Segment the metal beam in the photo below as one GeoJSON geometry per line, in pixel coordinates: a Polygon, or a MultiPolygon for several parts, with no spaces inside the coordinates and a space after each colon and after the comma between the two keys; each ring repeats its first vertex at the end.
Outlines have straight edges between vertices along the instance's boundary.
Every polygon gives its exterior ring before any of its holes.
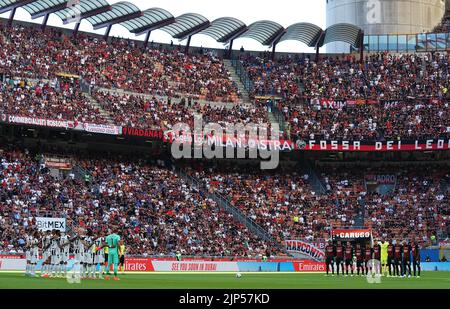
{"type": "Polygon", "coordinates": [[[172,17],[172,18],[160,21],[151,25],[145,27],[139,28],[133,31],[132,33],[134,33],[138,36],[149,32],[150,31],[156,30],[163,27],[174,23],[175,22],[175,18],[172,17]]]}
{"type": "Polygon", "coordinates": [[[227,57],[229,59],[233,58],[232,57],[232,50],[234,39],[233,39],[231,40],[230,41],[228,50],[227,57]]]}
{"type": "Polygon", "coordinates": [[[77,22],[74,28],[73,35],[73,37],[76,37],[77,36],[81,21],[77,22]]]}
{"type": "Polygon", "coordinates": [[[146,37],[144,41],[143,48],[144,46],[144,51],[147,47],[148,43],[151,33],[151,31],[148,31],[146,35],[146,37]]]}
{"type": "Polygon", "coordinates": [[[11,27],[13,22],[16,11],[16,7],[14,7],[11,11],[8,21],[8,26],[11,27]]]}
{"type": "Polygon", "coordinates": [[[191,34],[188,38],[188,39],[185,49],[185,54],[187,55],[189,53],[189,49],[191,41],[192,36],[191,34]]]}
{"type": "Polygon", "coordinates": [[[362,63],[364,59],[364,31],[361,31],[360,34],[360,47],[359,45],[360,53],[360,62],[362,63]]]}
{"type": "MultiPolygon", "coordinates": [[[[238,38],[249,29],[248,28],[246,25],[245,28],[241,29],[242,30],[238,32],[231,37],[229,38],[227,42],[229,42],[232,40],[234,41],[234,40],[238,38]]],[[[222,42],[225,43],[226,43],[226,42],[222,42]]]]}
{"type": "Polygon", "coordinates": [[[108,27],[112,25],[130,20],[136,18],[140,17],[144,14],[141,12],[137,12],[129,14],[120,17],[109,20],[103,23],[98,24],[93,27],[95,31],[96,30],[103,28],[108,27]]]}
{"type": "Polygon", "coordinates": [[[234,40],[234,39],[248,30],[247,26],[243,25],[244,26],[240,27],[234,31],[227,35],[219,41],[217,42],[221,43],[225,43],[229,41],[234,40]]]}
{"type": "Polygon", "coordinates": [[[49,13],[47,14],[46,14],[43,21],[41,26],[41,30],[44,31],[46,27],[49,17],[50,13],[49,13]]]}
{"type": "Polygon", "coordinates": [[[320,47],[318,46],[316,46],[316,55],[315,62],[318,63],[319,63],[319,59],[320,55],[319,53],[320,47]]]}
{"type": "Polygon", "coordinates": [[[191,29],[189,29],[181,33],[174,37],[176,39],[183,40],[196,34],[206,29],[210,26],[210,22],[208,21],[209,22],[205,22],[191,29]]]}
{"type": "Polygon", "coordinates": [[[109,26],[108,24],[104,37],[104,38],[107,42],[112,26],[112,24],[110,24],[109,26]]]}
{"type": "Polygon", "coordinates": [[[276,46],[279,42],[283,36],[285,34],[286,30],[284,30],[280,32],[277,37],[273,40],[272,47],[272,60],[276,59],[275,58],[276,46]]]}
{"type": "Polygon", "coordinates": [[[270,45],[277,44],[281,38],[284,34],[286,30],[283,28],[278,31],[268,39],[264,42],[263,41],[263,45],[270,45]]]}

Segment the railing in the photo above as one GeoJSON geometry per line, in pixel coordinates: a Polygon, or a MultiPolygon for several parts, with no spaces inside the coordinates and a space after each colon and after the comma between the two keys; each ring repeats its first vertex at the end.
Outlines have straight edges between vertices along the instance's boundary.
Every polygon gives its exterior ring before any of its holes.
{"type": "Polygon", "coordinates": [[[182,170],[180,168],[176,168],[177,173],[186,181],[194,187],[198,189],[207,192],[208,197],[215,201],[216,203],[228,213],[232,214],[235,219],[246,226],[248,230],[254,233],[264,240],[270,242],[278,248],[284,250],[281,245],[276,242],[265,230],[250,218],[245,215],[238,209],[232,205],[228,200],[218,193],[210,193],[206,187],[193,177],[187,174],[182,170]]]}
{"type": "Polygon", "coordinates": [[[74,174],[76,179],[80,180],[84,180],[85,179],[85,175],[90,175],[90,173],[85,169],[79,165],[75,165],[72,167],[72,171],[74,174]]]}
{"type": "Polygon", "coordinates": [[[253,90],[253,83],[249,77],[246,69],[242,64],[240,60],[233,59],[231,62],[232,65],[235,69],[236,73],[239,77],[242,83],[247,91],[250,92],[253,90]]]}
{"type": "Polygon", "coordinates": [[[320,178],[317,174],[309,161],[305,160],[306,161],[302,161],[302,166],[305,170],[305,172],[309,175],[309,179],[308,180],[312,186],[316,190],[318,194],[322,194],[326,193],[326,189],[320,178]]]}
{"type": "Polygon", "coordinates": [[[80,86],[81,91],[90,95],[91,95],[92,91],[92,86],[87,82],[83,79],[81,79],[80,86]]]}
{"type": "Polygon", "coordinates": [[[279,129],[281,132],[285,132],[286,128],[286,120],[284,115],[275,104],[272,108],[272,114],[277,121],[279,125],[279,129]]]}
{"type": "Polygon", "coordinates": [[[364,226],[365,212],[365,197],[363,196],[361,196],[361,198],[358,202],[359,206],[358,211],[358,213],[356,217],[354,227],[360,226],[364,226]]]}
{"type": "Polygon", "coordinates": [[[420,34],[410,34],[380,35],[368,35],[364,36],[364,51],[369,52],[410,52],[412,53],[417,52],[446,51],[450,49],[450,33],[422,33],[420,34]]]}

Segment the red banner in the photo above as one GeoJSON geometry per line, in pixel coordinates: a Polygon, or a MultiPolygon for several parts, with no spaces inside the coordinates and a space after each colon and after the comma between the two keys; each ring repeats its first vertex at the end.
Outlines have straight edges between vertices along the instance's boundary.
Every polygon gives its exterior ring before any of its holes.
{"type": "Polygon", "coordinates": [[[154,271],[154,270],[151,259],[147,258],[125,258],[125,263],[124,268],[125,266],[125,271],[154,271]]]}
{"type": "Polygon", "coordinates": [[[144,137],[162,140],[163,141],[167,141],[168,137],[166,136],[162,130],[144,129],[126,127],[122,127],[122,135],[129,136],[144,137]]]}
{"type": "Polygon", "coordinates": [[[440,150],[450,150],[450,139],[441,139],[437,140],[426,140],[404,141],[388,141],[376,142],[346,141],[312,140],[297,140],[295,144],[296,149],[307,151],[356,151],[361,152],[400,151],[417,151],[440,150]]]}
{"type": "Polygon", "coordinates": [[[306,261],[303,261],[293,262],[293,264],[295,272],[322,272],[326,271],[326,266],[324,262],[319,262],[304,260],[306,261]]]}

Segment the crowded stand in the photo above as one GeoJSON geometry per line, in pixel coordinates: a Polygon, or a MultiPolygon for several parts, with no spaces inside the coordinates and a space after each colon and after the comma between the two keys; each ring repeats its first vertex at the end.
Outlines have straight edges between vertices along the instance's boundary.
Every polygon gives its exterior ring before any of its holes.
{"type": "Polygon", "coordinates": [[[308,104],[282,107],[283,114],[288,123],[286,134],[293,139],[323,139],[328,140],[332,139],[377,141],[384,140],[411,139],[427,139],[448,138],[450,134],[450,123],[449,102],[439,101],[427,103],[411,100],[409,101],[398,101],[383,106],[367,104],[354,106],[346,106],[337,109],[324,107],[319,104],[315,105],[308,104]]]}
{"type": "Polygon", "coordinates": [[[418,138],[422,139],[448,137],[449,133],[450,116],[447,111],[450,98],[449,88],[450,60],[448,54],[439,53],[420,55],[395,55],[384,53],[366,56],[365,62],[361,63],[351,56],[340,58],[326,57],[318,63],[306,57],[286,57],[274,61],[267,57],[243,56],[241,61],[247,69],[248,76],[253,82],[253,96],[269,95],[280,98],[278,106],[283,112],[289,125],[286,130],[288,137],[308,139],[321,138],[328,139],[377,140],[403,138],[418,138]]]}
{"type": "Polygon", "coordinates": [[[331,191],[326,195],[321,195],[314,191],[307,181],[309,175],[300,173],[291,173],[286,170],[270,173],[259,171],[254,167],[234,167],[222,164],[218,166],[212,167],[197,165],[189,170],[191,175],[200,179],[207,188],[229,198],[230,202],[270,233],[276,240],[281,241],[287,239],[305,239],[312,240],[329,238],[330,226],[341,227],[349,227],[354,223],[353,218],[357,205],[347,202],[340,204],[340,193],[335,190],[331,191]]]}
{"type": "Polygon", "coordinates": [[[267,249],[267,245],[234,220],[232,214],[227,214],[201,192],[190,187],[172,171],[159,162],[153,164],[136,161],[114,160],[86,157],[67,157],[71,164],[80,166],[89,174],[83,179],[79,179],[70,171],[60,178],[52,176],[45,160],[45,156],[15,149],[3,149],[0,153],[1,160],[0,173],[0,252],[23,252],[26,234],[33,230],[35,223],[35,217],[39,214],[51,214],[66,217],[71,228],[81,227],[96,235],[105,235],[108,226],[115,225],[119,226],[128,248],[129,254],[150,255],[169,255],[179,251],[184,255],[223,256],[256,256],[267,249]]]}
{"type": "Polygon", "coordinates": [[[240,95],[237,87],[230,78],[230,73],[226,70],[222,61],[210,52],[206,51],[193,55],[183,54],[177,46],[167,50],[160,49],[148,49],[144,51],[136,45],[134,41],[112,38],[110,42],[84,34],[79,34],[76,39],[60,31],[51,29],[43,32],[39,29],[17,25],[9,28],[2,24],[0,28],[0,42],[2,46],[0,53],[0,73],[14,77],[40,78],[51,79],[58,73],[68,73],[80,75],[89,85],[106,88],[114,88],[143,93],[173,96],[190,95],[200,99],[212,101],[237,102],[240,95]]]}
{"type": "Polygon", "coordinates": [[[162,128],[167,130],[172,128],[178,122],[186,123],[193,129],[194,118],[202,116],[204,122],[214,122],[224,126],[228,123],[232,124],[241,123],[245,125],[251,122],[256,124],[265,123],[269,123],[267,111],[267,107],[264,103],[251,105],[237,105],[229,106],[221,105],[201,104],[196,101],[182,99],[180,102],[175,103],[171,98],[163,99],[155,97],[149,98],[137,95],[112,93],[105,91],[94,91],[93,97],[102,107],[106,111],[110,114],[115,124],[130,127],[156,129],[162,128]]]}
{"type": "Polygon", "coordinates": [[[386,53],[379,53],[367,55],[362,63],[353,55],[347,55],[340,57],[322,57],[318,62],[313,60],[308,56],[288,56],[275,60],[271,60],[270,55],[265,53],[261,57],[251,56],[241,56],[241,61],[253,83],[253,95],[268,95],[279,96],[286,100],[323,98],[328,99],[352,100],[361,99],[384,100],[403,100],[408,98],[425,99],[448,99],[450,56],[446,53],[437,53],[411,54],[403,54],[397,55],[386,53]]]}
{"type": "Polygon", "coordinates": [[[444,180],[448,178],[448,170],[437,167],[429,166],[425,169],[409,168],[400,169],[397,173],[395,188],[391,191],[385,194],[381,194],[378,192],[372,192],[367,195],[365,199],[366,224],[372,229],[377,236],[387,239],[397,239],[414,238],[425,244],[435,245],[431,239],[440,233],[448,234],[450,223],[449,192],[450,185],[444,180]]]}
{"type": "MultiPolygon", "coordinates": [[[[241,96],[222,60],[208,50],[188,56],[177,47],[143,49],[133,41],[113,38],[109,42],[81,33],[75,38],[54,29],[41,30],[18,25],[8,28],[0,23],[0,114],[61,120],[169,131],[178,122],[187,123],[192,129],[195,117],[203,117],[203,123],[236,124],[269,124],[273,103],[286,119],[285,138],[296,140],[344,140],[363,141],[450,139],[450,56],[444,53],[405,54],[397,55],[385,53],[369,54],[361,63],[354,56],[322,57],[319,62],[303,56],[282,57],[272,61],[268,54],[256,56],[242,54],[240,60],[253,84],[251,104],[220,104],[239,103],[241,96]],[[81,77],[66,81],[60,79],[61,73],[81,77]],[[89,95],[82,92],[81,82],[89,84],[89,95]],[[271,96],[279,98],[276,104],[266,100],[271,96]]],[[[17,148],[4,147],[0,152],[0,252],[22,253],[29,233],[35,228],[35,217],[43,213],[66,217],[70,226],[83,228],[95,235],[106,235],[108,226],[119,226],[130,255],[149,256],[171,255],[180,251],[183,255],[253,257],[274,253],[273,244],[263,241],[221,208],[208,194],[220,194],[247,217],[263,228],[278,244],[290,239],[316,240],[329,238],[331,229],[354,227],[359,221],[372,230],[377,238],[418,240],[427,246],[440,233],[448,233],[450,222],[448,169],[404,167],[366,170],[358,167],[316,167],[325,192],[317,192],[310,180],[311,175],[288,163],[274,171],[262,171],[252,165],[218,162],[180,163],[189,175],[199,180],[206,190],[192,187],[164,162],[95,155],[64,155],[71,168],[57,176],[46,163],[44,155],[17,148]],[[367,189],[366,174],[382,172],[395,174],[396,180],[385,193],[367,189]],[[81,178],[72,171],[74,165],[86,173],[81,178]]]]}
{"type": "Polygon", "coordinates": [[[271,173],[258,171],[250,166],[213,165],[203,164],[190,167],[189,171],[191,175],[200,179],[207,188],[228,198],[231,204],[238,208],[264,228],[278,241],[290,239],[306,239],[312,241],[329,237],[331,228],[350,227],[355,225],[359,216],[365,217],[365,226],[371,228],[376,238],[395,239],[416,239],[424,244],[431,244],[432,235],[436,236],[438,232],[448,233],[447,229],[450,224],[450,209],[448,205],[448,189],[442,188],[442,181],[448,177],[448,170],[436,168],[420,172],[415,167],[395,168],[390,167],[369,169],[354,167],[333,167],[319,168],[318,170],[326,191],[323,195],[316,192],[309,183],[307,174],[289,172],[290,168],[271,173]],[[388,192],[379,192],[375,190],[368,190],[365,175],[383,172],[393,173],[398,180],[388,192]]]}
{"type": "Polygon", "coordinates": [[[75,121],[89,123],[105,124],[107,121],[101,114],[99,109],[90,102],[79,89],[76,85],[57,81],[47,82],[40,81],[33,85],[28,83],[22,79],[9,79],[5,82],[0,82],[0,113],[17,116],[39,118],[45,118],[55,120],[62,120],[75,121]]]}

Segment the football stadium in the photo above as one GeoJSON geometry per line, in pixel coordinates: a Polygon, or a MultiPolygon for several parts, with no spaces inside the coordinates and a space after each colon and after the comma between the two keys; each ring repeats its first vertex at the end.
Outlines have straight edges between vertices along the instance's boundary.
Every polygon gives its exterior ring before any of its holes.
{"type": "MultiPolygon", "coordinates": [[[[0,0],[0,289],[428,289],[450,289],[450,0],[360,0],[280,1],[278,10],[271,1],[222,2],[181,0],[150,1],[73,0],[0,0]]],[[[246,301],[266,303],[264,296],[246,301]]]]}

